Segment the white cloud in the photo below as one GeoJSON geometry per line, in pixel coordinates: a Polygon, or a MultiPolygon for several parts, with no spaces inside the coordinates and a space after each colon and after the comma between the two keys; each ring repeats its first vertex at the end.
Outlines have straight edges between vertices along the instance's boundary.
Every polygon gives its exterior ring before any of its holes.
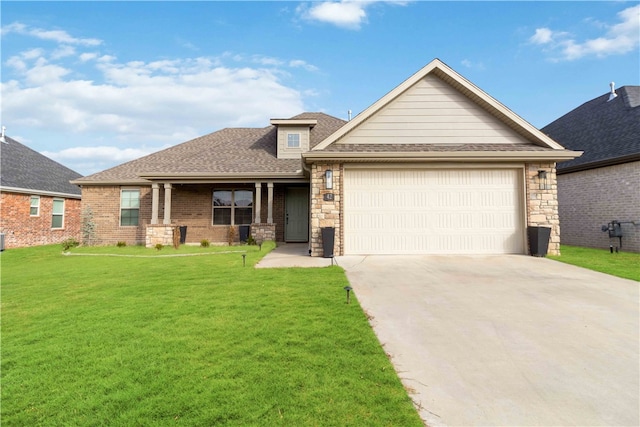
{"type": "MultiPolygon", "coordinates": [[[[123,62],[113,55],[106,55],[92,46],[69,45],[68,38],[56,46],[27,50],[7,59],[4,64],[8,68],[1,86],[3,121],[30,138],[35,135],[46,135],[48,156],[81,173],[92,173],[157,150],[229,126],[266,126],[270,117],[289,117],[305,111],[303,99],[313,95],[292,88],[285,79],[294,78],[292,72],[318,71],[317,67],[302,59],[286,59],[267,56],[226,52],[216,57],[165,58],[161,60],[134,60],[123,62]]],[[[3,27],[3,34],[9,31],[22,36],[39,37],[38,33],[31,32],[19,23],[3,27]]]]}
{"type": "Polygon", "coordinates": [[[553,38],[553,31],[548,28],[537,28],[534,35],[529,38],[530,42],[534,44],[546,44],[552,42],[553,38]]]}
{"type": "Polygon", "coordinates": [[[362,23],[366,22],[367,15],[365,9],[369,4],[365,2],[343,1],[339,2],[323,2],[312,7],[308,11],[308,17],[311,19],[336,25],[336,26],[351,29],[359,29],[362,23]]]}
{"type": "Polygon", "coordinates": [[[308,71],[312,72],[319,71],[318,67],[314,66],[315,65],[310,64],[303,60],[292,60],[290,61],[289,62],[289,66],[293,68],[302,68],[308,71]]]}
{"type": "Polygon", "coordinates": [[[75,55],[76,51],[74,47],[66,45],[65,45],[58,48],[52,52],[51,57],[53,59],[58,59],[66,57],[75,55]]]}
{"type": "Polygon", "coordinates": [[[552,60],[574,60],[586,57],[593,56],[601,58],[612,55],[619,55],[634,51],[640,44],[640,5],[627,8],[617,14],[620,22],[614,25],[604,25],[598,21],[598,26],[605,29],[605,34],[597,38],[579,41],[572,35],[566,32],[552,30],[548,28],[538,28],[529,40],[532,44],[545,45],[545,51],[551,55],[552,60]]]}
{"type": "Polygon", "coordinates": [[[1,32],[3,36],[13,33],[32,36],[42,40],[52,41],[58,43],[63,43],[72,45],[93,46],[97,46],[102,44],[102,41],[98,39],[88,38],[78,38],[70,36],[66,31],[58,30],[46,30],[38,28],[32,28],[18,22],[16,22],[2,27],[1,32]]]}
{"type": "Polygon", "coordinates": [[[467,59],[463,59],[461,62],[462,65],[468,68],[472,68],[480,70],[484,70],[485,68],[484,63],[482,62],[473,62],[467,59]]]}
{"type": "Polygon", "coordinates": [[[367,22],[367,9],[377,3],[385,3],[405,6],[408,2],[406,1],[389,1],[373,0],[369,1],[361,0],[343,0],[339,1],[326,1],[318,3],[313,3],[310,7],[306,4],[302,4],[296,8],[297,14],[306,20],[323,22],[347,29],[356,30],[360,29],[362,25],[367,22]]]}

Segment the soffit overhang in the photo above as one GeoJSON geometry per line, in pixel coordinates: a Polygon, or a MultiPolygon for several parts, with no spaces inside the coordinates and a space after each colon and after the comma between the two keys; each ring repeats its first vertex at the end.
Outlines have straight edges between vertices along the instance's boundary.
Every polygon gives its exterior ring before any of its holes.
{"type": "Polygon", "coordinates": [[[444,161],[465,162],[495,162],[516,161],[520,162],[549,161],[558,162],[572,159],[582,154],[582,152],[566,150],[551,150],[547,151],[537,151],[525,152],[521,151],[479,152],[442,151],[436,152],[388,152],[380,153],[376,152],[366,153],[332,152],[314,151],[303,153],[303,161],[308,164],[327,161],[338,162],[369,162],[373,161],[382,163],[403,162],[440,162],[444,161]]]}

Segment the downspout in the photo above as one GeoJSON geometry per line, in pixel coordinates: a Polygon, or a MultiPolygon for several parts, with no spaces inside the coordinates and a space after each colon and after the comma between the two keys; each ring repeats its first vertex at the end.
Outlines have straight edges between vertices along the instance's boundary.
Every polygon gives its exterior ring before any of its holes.
{"type": "Polygon", "coordinates": [[[306,166],[304,158],[301,157],[302,169],[304,174],[309,177],[309,194],[308,225],[309,223],[308,232],[308,253],[310,257],[312,252],[311,246],[312,242],[311,238],[312,204],[312,188],[311,169],[306,166]]]}

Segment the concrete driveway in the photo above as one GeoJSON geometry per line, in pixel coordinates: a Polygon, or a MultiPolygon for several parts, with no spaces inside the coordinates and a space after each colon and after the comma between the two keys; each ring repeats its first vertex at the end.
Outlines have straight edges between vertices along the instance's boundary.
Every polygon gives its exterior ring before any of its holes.
{"type": "Polygon", "coordinates": [[[575,425],[640,426],[639,282],[621,279],[541,258],[514,255],[510,256],[402,256],[337,257],[337,263],[344,268],[360,304],[372,318],[373,327],[406,387],[414,391],[413,398],[428,426],[477,426],[554,426],[575,425]]]}

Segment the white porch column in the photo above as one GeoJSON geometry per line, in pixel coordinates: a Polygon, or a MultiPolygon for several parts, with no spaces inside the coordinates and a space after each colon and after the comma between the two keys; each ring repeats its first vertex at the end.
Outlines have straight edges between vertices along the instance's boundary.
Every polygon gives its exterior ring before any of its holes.
{"type": "Polygon", "coordinates": [[[152,211],[151,224],[158,224],[159,202],[159,184],[157,183],[152,183],[152,211]]]}
{"type": "Polygon", "coordinates": [[[258,183],[255,183],[256,194],[255,201],[255,223],[261,223],[261,193],[262,183],[260,182],[256,182],[258,183]]]}
{"type": "Polygon", "coordinates": [[[165,193],[164,208],[164,215],[163,224],[168,225],[166,224],[171,224],[171,201],[172,187],[171,183],[165,183],[164,186],[165,193]]]}
{"type": "Polygon", "coordinates": [[[274,186],[273,182],[269,182],[267,183],[268,193],[268,212],[267,223],[272,224],[273,222],[273,190],[274,186]]]}

